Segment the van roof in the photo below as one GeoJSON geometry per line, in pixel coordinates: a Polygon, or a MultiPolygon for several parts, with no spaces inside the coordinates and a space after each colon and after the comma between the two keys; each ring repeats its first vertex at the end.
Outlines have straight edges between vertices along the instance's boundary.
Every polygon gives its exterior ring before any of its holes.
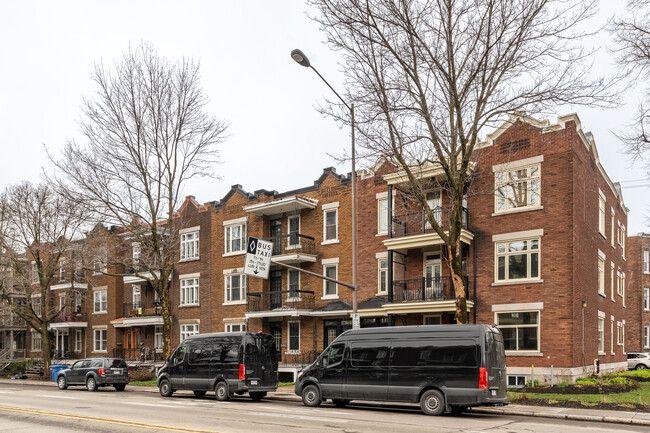
{"type": "Polygon", "coordinates": [[[469,336],[477,336],[484,332],[498,332],[498,329],[490,325],[478,324],[466,324],[464,325],[452,324],[450,325],[428,325],[406,326],[378,327],[349,330],[342,333],[339,337],[363,336],[380,335],[401,335],[415,333],[415,334],[424,333],[451,333],[459,337],[464,335],[469,336]]]}

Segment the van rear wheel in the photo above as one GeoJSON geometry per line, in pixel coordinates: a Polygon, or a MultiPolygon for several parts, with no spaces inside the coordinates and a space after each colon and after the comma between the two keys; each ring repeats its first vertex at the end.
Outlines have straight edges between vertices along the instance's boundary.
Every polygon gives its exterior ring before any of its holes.
{"type": "Polygon", "coordinates": [[[310,407],[318,407],[321,403],[321,397],[319,389],[316,385],[308,385],[303,389],[301,394],[302,398],[303,404],[310,407]]]}
{"type": "Polygon", "coordinates": [[[420,405],[422,410],[426,415],[430,415],[435,416],[440,415],[444,412],[445,406],[444,397],[442,393],[437,390],[428,390],[421,395],[420,401],[420,405]]]}
{"type": "Polygon", "coordinates": [[[218,382],[215,388],[215,398],[219,401],[226,401],[230,400],[230,394],[229,392],[227,383],[223,381],[219,381],[221,382],[218,382]]]}
{"type": "Polygon", "coordinates": [[[342,408],[346,406],[350,403],[351,400],[347,399],[332,399],[332,401],[335,405],[337,407],[342,408]]]}

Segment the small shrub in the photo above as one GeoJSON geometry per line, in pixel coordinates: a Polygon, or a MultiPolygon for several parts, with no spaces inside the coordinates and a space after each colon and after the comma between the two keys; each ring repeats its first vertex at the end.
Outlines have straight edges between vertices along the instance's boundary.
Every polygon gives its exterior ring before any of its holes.
{"type": "Polygon", "coordinates": [[[156,379],[155,373],[146,369],[137,369],[135,370],[131,370],[130,379],[133,382],[141,382],[148,381],[156,379]]]}
{"type": "Polygon", "coordinates": [[[565,388],[569,386],[569,383],[567,382],[562,382],[557,384],[558,387],[565,388]]]}
{"type": "Polygon", "coordinates": [[[576,380],[576,384],[581,385],[596,385],[600,382],[599,381],[597,378],[591,377],[587,377],[589,378],[579,378],[576,380]]]}
{"type": "Polygon", "coordinates": [[[22,361],[12,361],[6,368],[2,370],[2,375],[13,376],[18,373],[24,373],[27,369],[28,360],[24,360],[22,361]]]}
{"type": "MultiPolygon", "coordinates": [[[[534,382],[534,386],[539,386],[540,384],[539,380],[535,379],[534,382]]],[[[527,387],[531,387],[532,386],[532,382],[530,380],[528,381],[527,381],[526,385],[527,387]]]]}
{"type": "Polygon", "coordinates": [[[629,383],[629,379],[622,377],[618,376],[620,377],[614,377],[608,380],[607,382],[610,384],[627,384],[629,383]]]}

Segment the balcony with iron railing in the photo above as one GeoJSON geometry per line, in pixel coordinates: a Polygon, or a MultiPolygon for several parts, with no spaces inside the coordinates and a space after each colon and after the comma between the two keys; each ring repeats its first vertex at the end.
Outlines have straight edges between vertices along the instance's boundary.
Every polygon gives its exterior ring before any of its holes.
{"type": "Polygon", "coordinates": [[[68,309],[64,309],[64,310],[60,312],[58,316],[52,321],[53,323],[70,322],[87,322],[87,315],[81,312],[81,309],[77,309],[76,311],[69,311],[68,309]]]}
{"type": "Polygon", "coordinates": [[[312,262],[316,262],[316,257],[315,238],[297,233],[283,235],[264,238],[263,240],[273,242],[272,261],[312,262]]]}
{"type": "Polygon", "coordinates": [[[314,291],[298,290],[289,290],[287,291],[272,291],[253,293],[247,293],[247,316],[252,317],[264,317],[264,314],[254,314],[267,312],[280,313],[284,311],[291,312],[307,310],[313,310],[315,299],[314,291]]]}
{"type": "MultiPolygon", "coordinates": [[[[428,219],[428,212],[423,211],[396,214],[393,216],[392,233],[392,237],[399,237],[419,234],[434,233],[433,227],[428,219]]],[[[445,230],[449,230],[450,224],[449,220],[450,212],[447,208],[437,207],[432,210],[436,222],[445,230]]],[[[462,213],[461,228],[468,231],[468,212],[466,208],[463,208],[462,213]]]]}
{"type": "Polygon", "coordinates": [[[0,328],[25,328],[26,324],[25,320],[20,317],[16,314],[11,312],[4,312],[0,314],[0,328]]]}
{"type": "MultiPolygon", "coordinates": [[[[419,302],[430,302],[454,300],[455,302],[456,297],[451,276],[443,277],[425,277],[414,279],[393,281],[392,288],[392,303],[419,302]]],[[[465,295],[469,300],[471,295],[475,296],[475,289],[470,294],[470,282],[473,281],[470,277],[465,277],[465,295]]]]}
{"type": "Polygon", "coordinates": [[[149,317],[150,316],[162,316],[162,310],[160,302],[154,302],[143,302],[138,304],[130,303],[123,303],[123,317],[126,318],[149,317]]]}

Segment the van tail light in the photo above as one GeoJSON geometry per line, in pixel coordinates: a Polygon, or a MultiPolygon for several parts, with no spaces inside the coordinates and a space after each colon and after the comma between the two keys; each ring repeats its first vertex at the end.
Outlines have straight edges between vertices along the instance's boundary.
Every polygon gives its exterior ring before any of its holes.
{"type": "Polygon", "coordinates": [[[243,364],[239,364],[239,380],[243,380],[242,381],[246,379],[245,376],[245,365],[243,364]]]}
{"type": "Polygon", "coordinates": [[[101,368],[98,370],[98,374],[102,376],[105,376],[105,370],[104,368],[101,368]]]}
{"type": "Polygon", "coordinates": [[[479,371],[479,389],[488,389],[487,370],[486,368],[480,368],[479,371]]]}
{"type": "Polygon", "coordinates": [[[130,375],[130,370],[131,369],[127,370],[127,374],[130,375]]]}

